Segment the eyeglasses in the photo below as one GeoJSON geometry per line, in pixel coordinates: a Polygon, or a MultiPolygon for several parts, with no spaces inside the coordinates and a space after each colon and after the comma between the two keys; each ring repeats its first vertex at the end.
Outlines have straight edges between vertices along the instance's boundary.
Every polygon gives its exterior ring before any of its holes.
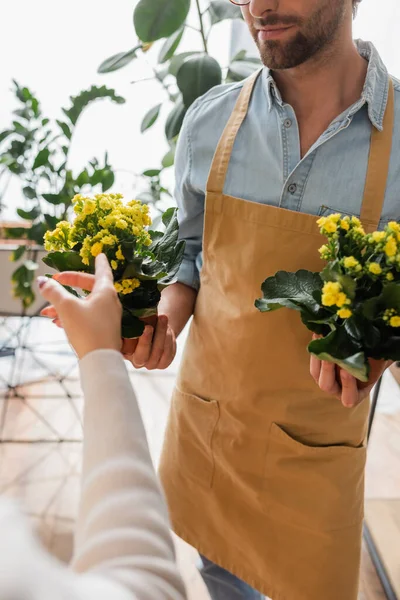
{"type": "Polygon", "coordinates": [[[249,5],[251,0],[230,0],[231,3],[238,6],[242,6],[249,5]]]}

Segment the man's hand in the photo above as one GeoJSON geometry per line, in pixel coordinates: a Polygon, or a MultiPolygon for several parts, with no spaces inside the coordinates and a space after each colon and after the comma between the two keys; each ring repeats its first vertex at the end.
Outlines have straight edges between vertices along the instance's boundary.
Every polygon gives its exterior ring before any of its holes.
{"type": "Polygon", "coordinates": [[[122,352],[125,358],[130,361],[135,368],[145,368],[148,370],[165,369],[171,364],[175,357],[176,353],[176,339],[173,331],[169,324],[167,315],[159,315],[155,332],[152,326],[146,326],[144,332],[138,340],[123,339],[122,352]]]}
{"type": "Polygon", "coordinates": [[[359,381],[346,371],[337,367],[335,364],[325,361],[318,360],[315,356],[311,356],[310,363],[310,371],[311,375],[321,390],[329,394],[337,397],[345,407],[352,408],[361,403],[364,399],[368,397],[372,389],[383,373],[392,363],[391,361],[385,361],[369,360],[370,366],[370,377],[368,383],[363,383],[359,381]]]}

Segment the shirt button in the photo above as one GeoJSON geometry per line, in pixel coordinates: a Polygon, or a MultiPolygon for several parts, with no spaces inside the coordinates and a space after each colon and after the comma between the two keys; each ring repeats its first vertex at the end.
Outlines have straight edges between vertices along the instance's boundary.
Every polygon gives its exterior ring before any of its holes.
{"type": "Polygon", "coordinates": [[[288,118],[284,121],[284,125],[286,128],[290,128],[292,125],[292,120],[288,118]]]}
{"type": "Polygon", "coordinates": [[[295,194],[297,190],[297,184],[293,183],[288,186],[288,190],[291,194],[295,194]]]}

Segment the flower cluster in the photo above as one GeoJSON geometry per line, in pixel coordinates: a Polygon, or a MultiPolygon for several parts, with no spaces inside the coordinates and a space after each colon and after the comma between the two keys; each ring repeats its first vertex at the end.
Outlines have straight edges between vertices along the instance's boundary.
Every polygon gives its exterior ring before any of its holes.
{"type": "MultiPolygon", "coordinates": [[[[334,262],[336,266],[336,276],[350,276],[354,282],[362,282],[364,289],[369,279],[371,284],[377,281],[384,283],[400,279],[400,225],[396,222],[390,222],[384,230],[366,234],[359,219],[355,217],[343,216],[337,213],[319,219],[317,223],[321,233],[327,237],[327,243],[320,248],[320,255],[323,260],[334,262]]],[[[347,296],[341,284],[336,280],[326,282],[322,291],[322,302],[323,306],[337,309],[336,314],[342,319],[350,318],[353,314],[351,307],[352,299],[347,296]]],[[[382,317],[386,324],[392,327],[400,327],[400,316],[392,312],[388,317],[387,311],[382,317]]]]}
{"type": "MultiPolygon", "coordinates": [[[[73,224],[66,221],[59,222],[54,231],[45,232],[45,249],[50,252],[74,250],[78,251],[84,265],[89,266],[97,255],[104,252],[107,256],[114,272],[121,270],[126,265],[126,260],[123,250],[124,243],[135,243],[135,254],[145,254],[146,248],[151,245],[152,241],[147,229],[151,222],[148,206],[133,200],[124,205],[122,194],[99,194],[92,198],[78,195],[73,199],[75,216],[73,224]]],[[[136,279],[125,279],[115,284],[117,291],[124,295],[130,294],[135,289],[140,286],[140,281],[136,279]]]]}

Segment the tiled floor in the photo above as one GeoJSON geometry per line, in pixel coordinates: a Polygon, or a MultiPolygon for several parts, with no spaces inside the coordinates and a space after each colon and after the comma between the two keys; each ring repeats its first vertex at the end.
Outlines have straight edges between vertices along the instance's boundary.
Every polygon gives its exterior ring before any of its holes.
{"type": "MultiPolygon", "coordinates": [[[[12,375],[15,383],[25,384],[18,388],[18,392],[27,394],[27,398],[13,398],[6,400],[4,385],[2,397],[0,384],[0,418],[2,414],[0,437],[6,442],[0,445],[0,489],[5,493],[22,501],[47,547],[62,560],[69,560],[72,548],[72,534],[79,493],[80,444],[81,434],[80,414],[82,406],[77,369],[63,341],[63,334],[46,322],[33,325],[33,330],[26,338],[27,350],[24,357],[20,356],[21,366],[12,375]],[[51,373],[43,383],[29,383],[45,375],[42,362],[49,365],[51,373]],[[42,344],[39,348],[34,345],[34,354],[29,349],[33,339],[40,339],[42,344]],[[59,373],[69,375],[61,387],[57,380],[59,373]],[[49,354],[42,354],[50,341],[53,349],[49,354]],[[63,443],[54,443],[59,438],[70,440],[63,443]],[[65,396],[66,390],[71,398],[65,396]]],[[[392,464],[385,451],[400,442],[390,432],[390,423],[393,416],[400,408],[400,396],[397,385],[389,377],[382,392],[376,429],[383,430],[388,443],[385,447],[371,445],[367,483],[368,498],[380,498],[383,488],[390,497],[395,497],[399,489],[399,463],[392,464]],[[385,469],[382,469],[382,456],[385,462],[385,469]]],[[[180,357],[179,355],[169,371],[152,373],[131,370],[132,382],[137,393],[154,463],[158,462],[171,392],[180,357]]],[[[195,566],[197,554],[178,540],[177,545],[182,570],[188,586],[190,600],[206,600],[207,594],[195,566]]],[[[363,565],[361,600],[378,600],[384,596],[366,552],[363,565]]],[[[11,359],[0,359],[0,376],[11,377],[11,359]]]]}

